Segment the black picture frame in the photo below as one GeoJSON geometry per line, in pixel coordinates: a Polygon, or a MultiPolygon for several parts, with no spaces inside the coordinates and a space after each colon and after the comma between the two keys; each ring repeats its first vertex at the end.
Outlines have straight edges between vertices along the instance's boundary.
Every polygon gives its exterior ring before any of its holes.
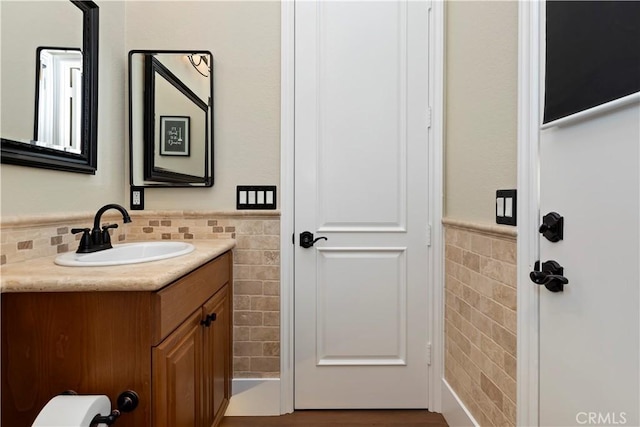
{"type": "Polygon", "coordinates": [[[159,124],[160,128],[159,135],[161,136],[160,147],[160,156],[179,156],[190,157],[190,117],[186,116],[160,116],[160,120],[159,124]]]}
{"type": "Polygon", "coordinates": [[[80,154],[72,153],[41,146],[0,137],[0,159],[2,163],[64,171],[88,174],[95,174],[97,169],[98,88],[99,27],[99,6],[91,0],[70,0],[72,4],[79,8],[83,14],[83,45],[82,110],[81,117],[82,149],[80,154]]]}

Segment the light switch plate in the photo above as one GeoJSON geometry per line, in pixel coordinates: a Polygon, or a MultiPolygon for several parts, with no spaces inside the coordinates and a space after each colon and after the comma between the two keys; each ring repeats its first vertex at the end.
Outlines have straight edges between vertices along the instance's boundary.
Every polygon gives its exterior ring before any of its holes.
{"type": "Polygon", "coordinates": [[[252,186],[237,186],[237,201],[236,206],[238,210],[276,210],[276,186],[260,186],[254,185],[252,186]]]}
{"type": "Polygon", "coordinates": [[[496,223],[499,224],[517,226],[517,192],[514,188],[509,190],[496,190],[496,223]]]}

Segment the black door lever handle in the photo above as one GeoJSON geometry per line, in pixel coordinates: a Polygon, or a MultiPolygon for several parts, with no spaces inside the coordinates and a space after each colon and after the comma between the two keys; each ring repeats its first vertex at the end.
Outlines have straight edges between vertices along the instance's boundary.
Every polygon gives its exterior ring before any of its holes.
{"type": "Polygon", "coordinates": [[[534,271],[530,272],[530,279],[536,284],[545,286],[550,292],[560,292],[564,290],[564,285],[568,284],[569,280],[564,275],[564,270],[562,266],[555,261],[550,260],[542,263],[541,269],[539,261],[535,263],[534,271]]]}
{"type": "Polygon", "coordinates": [[[561,275],[550,274],[547,272],[534,271],[530,273],[530,277],[533,282],[540,285],[545,285],[553,281],[556,281],[563,284],[568,284],[568,279],[561,275]]]}
{"type": "Polygon", "coordinates": [[[314,239],[314,234],[308,231],[305,231],[300,234],[300,246],[304,248],[309,248],[313,246],[317,241],[322,240],[329,240],[325,237],[324,236],[314,239]]]}

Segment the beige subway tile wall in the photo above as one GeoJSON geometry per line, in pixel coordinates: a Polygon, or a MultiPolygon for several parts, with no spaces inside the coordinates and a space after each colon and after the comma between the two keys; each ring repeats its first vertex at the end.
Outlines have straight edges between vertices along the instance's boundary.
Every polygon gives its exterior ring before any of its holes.
{"type": "MultiPolygon", "coordinates": [[[[112,214],[103,218],[103,222],[118,223],[119,227],[115,231],[113,241],[124,242],[152,240],[181,240],[234,238],[238,242],[234,252],[234,378],[278,378],[280,373],[280,217],[278,212],[248,212],[131,211],[132,223],[122,225],[122,218],[112,214]]],[[[79,236],[70,234],[71,228],[92,226],[93,214],[53,215],[43,217],[26,217],[4,220],[0,225],[1,252],[0,259],[2,265],[76,250],[79,236]]]]}
{"type": "Polygon", "coordinates": [[[444,220],[445,232],[445,378],[481,426],[515,426],[516,420],[516,246],[515,229],[444,220]]]}

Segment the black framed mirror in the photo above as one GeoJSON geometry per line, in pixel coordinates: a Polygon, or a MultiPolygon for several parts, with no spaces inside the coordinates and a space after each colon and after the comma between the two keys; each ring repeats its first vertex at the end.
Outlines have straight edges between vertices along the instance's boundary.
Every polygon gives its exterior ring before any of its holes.
{"type": "MultiPolygon", "coordinates": [[[[62,44],[66,47],[43,47],[53,45],[49,40],[28,40],[38,45],[36,49],[18,49],[30,57],[27,70],[24,61],[11,57],[5,58],[3,53],[3,84],[11,84],[10,64],[15,62],[15,67],[11,68],[13,73],[35,74],[35,95],[30,101],[33,106],[33,124],[29,127],[34,130],[32,137],[21,132],[10,132],[3,121],[1,143],[1,159],[2,163],[90,174],[95,174],[97,167],[98,50],[99,40],[99,7],[92,1],[70,0],[70,3],[52,2],[44,4],[51,7],[79,9],[81,17],[81,39],[73,42],[81,45],[62,44]],[[40,110],[43,100],[41,83],[45,78],[43,60],[45,56],[50,68],[57,64],[67,68],[68,73],[49,74],[50,82],[54,75],[72,82],[70,90],[75,92],[75,98],[65,103],[51,103],[48,110],[40,110]],[[51,121],[62,120],[51,128],[49,132],[43,131],[47,120],[51,121]],[[77,52],[81,47],[81,61],[72,60],[71,52],[77,52]],[[51,137],[58,129],[61,136],[51,140],[43,140],[47,134],[51,137]]],[[[18,21],[28,20],[33,24],[38,18],[34,14],[34,6],[28,2],[2,2],[2,25],[11,20],[18,21]]],[[[55,25],[66,28],[67,24],[61,22],[56,14],[42,17],[49,20],[56,15],[55,25]]],[[[11,99],[3,104],[3,115],[10,105],[11,99]]],[[[75,20],[76,14],[71,10],[69,20],[75,20]]],[[[18,37],[14,35],[7,43],[15,42],[18,37]]],[[[43,5],[37,5],[37,9],[42,9],[43,5]]]]}
{"type": "Polygon", "coordinates": [[[130,168],[131,185],[137,187],[211,187],[213,182],[213,57],[210,51],[160,51],[134,50],[129,53],[130,168]]]}

